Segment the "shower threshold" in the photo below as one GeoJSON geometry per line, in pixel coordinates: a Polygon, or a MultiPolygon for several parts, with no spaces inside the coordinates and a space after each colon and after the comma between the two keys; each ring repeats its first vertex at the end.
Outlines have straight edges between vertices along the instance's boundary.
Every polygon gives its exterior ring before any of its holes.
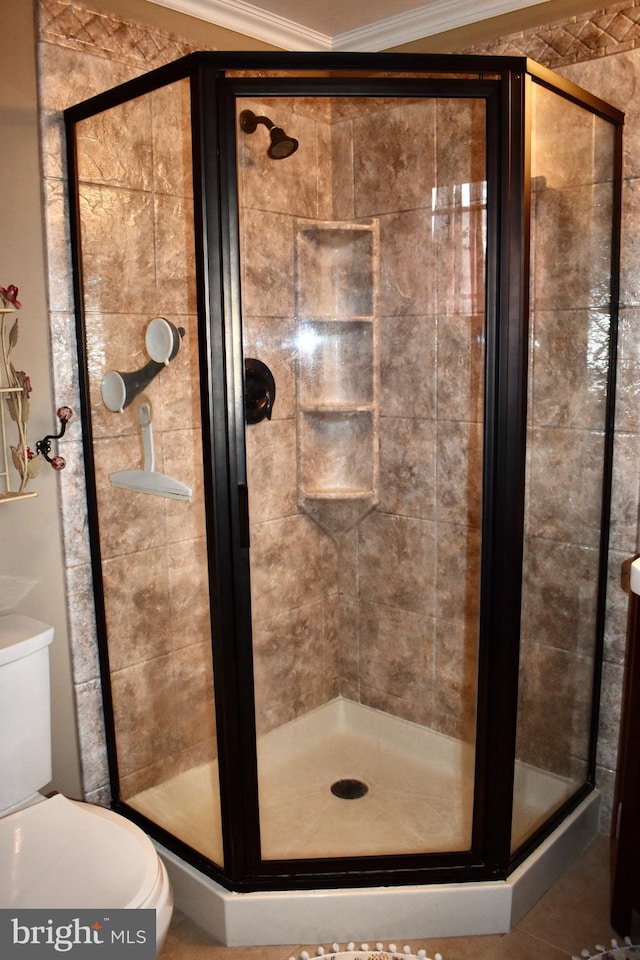
{"type": "MultiPolygon", "coordinates": [[[[258,738],[262,853],[267,859],[452,850],[469,848],[473,785],[473,748],[469,745],[346,699],[339,698],[258,738]],[[330,787],[341,780],[358,781],[369,788],[360,796],[349,800],[333,794],[330,787]]],[[[572,849],[576,856],[597,830],[598,795],[594,792],[553,836],[570,838],[544,844],[508,881],[384,888],[385,929],[380,927],[380,892],[375,889],[232,894],[161,847],[171,876],[179,908],[228,946],[396,936],[446,936],[507,931],[531,888],[534,902],[570,862],[572,849]],[[398,909],[402,918],[412,914],[413,901],[419,928],[409,932],[403,921],[392,922],[398,909]],[[453,898],[457,904],[449,920],[437,904],[448,903],[453,898]]],[[[128,799],[130,805],[218,863],[222,862],[216,764],[212,761],[181,773],[128,799]]],[[[517,802],[514,829],[516,839],[526,836],[574,791],[573,783],[519,763],[516,770],[517,802]]]]}

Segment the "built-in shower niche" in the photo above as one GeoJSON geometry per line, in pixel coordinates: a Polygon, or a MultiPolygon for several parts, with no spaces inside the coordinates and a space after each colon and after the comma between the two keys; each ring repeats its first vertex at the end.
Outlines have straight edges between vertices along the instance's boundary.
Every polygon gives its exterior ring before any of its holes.
{"type": "Polygon", "coordinates": [[[296,265],[298,469],[298,505],[333,537],[349,530],[378,504],[378,333],[377,324],[379,241],[377,220],[359,222],[296,222],[296,265]]]}

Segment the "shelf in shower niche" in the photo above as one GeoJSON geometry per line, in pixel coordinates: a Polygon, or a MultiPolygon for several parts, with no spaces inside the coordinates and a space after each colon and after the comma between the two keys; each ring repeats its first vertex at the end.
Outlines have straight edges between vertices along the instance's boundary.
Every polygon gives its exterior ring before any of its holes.
{"type": "Polygon", "coordinates": [[[310,500],[359,500],[375,496],[374,489],[339,487],[334,488],[322,488],[306,490],[302,490],[302,498],[310,500]]]}
{"type": "Polygon", "coordinates": [[[365,413],[373,411],[375,409],[372,402],[355,403],[345,402],[324,402],[320,403],[306,403],[300,405],[300,409],[303,413],[322,416],[323,415],[358,413],[365,413]]]}

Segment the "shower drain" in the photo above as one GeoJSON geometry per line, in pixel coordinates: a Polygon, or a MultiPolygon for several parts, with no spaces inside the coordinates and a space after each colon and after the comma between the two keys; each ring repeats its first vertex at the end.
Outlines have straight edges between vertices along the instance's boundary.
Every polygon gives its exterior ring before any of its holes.
{"type": "Polygon", "coordinates": [[[362,781],[355,779],[341,779],[332,784],[331,791],[335,796],[341,799],[350,800],[362,798],[368,791],[368,786],[362,781]]]}

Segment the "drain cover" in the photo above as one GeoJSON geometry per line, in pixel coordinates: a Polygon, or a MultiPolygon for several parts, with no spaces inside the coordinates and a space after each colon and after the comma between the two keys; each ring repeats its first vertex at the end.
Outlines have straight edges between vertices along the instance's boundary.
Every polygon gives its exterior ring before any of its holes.
{"type": "Polygon", "coordinates": [[[335,796],[341,799],[351,800],[361,798],[367,794],[369,787],[361,781],[356,779],[341,779],[332,784],[331,791],[335,796]]]}

